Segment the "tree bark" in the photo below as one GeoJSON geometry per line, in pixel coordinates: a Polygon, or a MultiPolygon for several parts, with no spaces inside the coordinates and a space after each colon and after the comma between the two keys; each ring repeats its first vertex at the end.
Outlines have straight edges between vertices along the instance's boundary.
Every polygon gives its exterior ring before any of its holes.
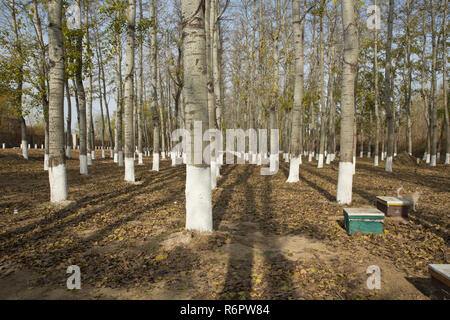
{"type": "Polygon", "coordinates": [[[49,86],[49,120],[49,142],[50,146],[49,163],[50,201],[56,203],[67,200],[68,193],[64,149],[64,94],[65,72],[64,56],[62,32],[62,0],[50,0],[48,6],[48,10],[49,28],[48,26],[50,71],[49,74],[50,79],[49,86]]]}
{"type": "Polygon", "coordinates": [[[76,44],[77,50],[79,54],[76,57],[76,69],[75,73],[76,83],[76,88],[78,96],[79,110],[79,124],[80,146],[79,158],[80,160],[80,174],[87,175],[88,173],[87,147],[86,106],[86,101],[85,92],[82,79],[83,58],[82,57],[82,39],[83,37],[81,27],[81,0],[76,0],[77,5],[79,9],[78,13],[79,17],[80,25],[77,26],[77,35],[76,44]]]}
{"type": "Polygon", "coordinates": [[[150,56],[151,60],[151,82],[152,92],[151,105],[153,121],[153,162],[152,171],[159,171],[159,154],[160,148],[159,144],[160,134],[160,128],[158,110],[158,87],[157,83],[158,79],[157,74],[157,56],[158,52],[156,31],[157,33],[156,14],[156,0],[151,0],[150,8],[151,30],[151,52],[150,56]]]}
{"type": "MultiPolygon", "coordinates": [[[[444,116],[446,128],[446,149],[445,164],[450,164],[450,125],[448,107],[448,96],[447,65],[447,45],[446,41],[447,37],[447,31],[445,27],[443,29],[443,70],[443,96],[444,116]]],[[[445,0],[444,11],[444,15],[443,26],[447,26],[448,0],[445,0]]]]}
{"type": "Polygon", "coordinates": [[[191,139],[187,152],[188,156],[186,171],[186,229],[198,231],[212,231],[212,210],[211,187],[211,176],[210,167],[202,161],[203,151],[206,145],[202,140],[203,133],[208,127],[207,78],[206,55],[203,0],[181,0],[183,22],[184,46],[184,75],[185,85],[183,89],[183,93],[186,105],[186,128],[190,131],[191,139]],[[202,130],[194,135],[194,128],[200,124],[202,130]]]}
{"type": "Polygon", "coordinates": [[[341,99],[342,113],[340,135],[340,157],[338,181],[337,192],[337,202],[344,204],[350,204],[352,200],[353,158],[354,123],[355,97],[355,92],[354,92],[359,50],[358,41],[358,31],[356,17],[359,3],[355,0],[343,0],[342,5],[342,15],[344,35],[344,54],[343,75],[341,99]]]}
{"type": "Polygon", "coordinates": [[[387,148],[387,154],[385,170],[392,173],[392,167],[394,147],[394,128],[395,124],[394,113],[394,107],[391,101],[392,84],[391,77],[391,50],[392,42],[393,24],[393,20],[394,0],[389,0],[388,17],[388,26],[386,48],[385,84],[384,91],[384,98],[386,110],[386,118],[388,127],[387,148]]]}
{"type": "Polygon", "coordinates": [[[135,181],[134,156],[135,149],[134,138],[134,119],[133,115],[134,111],[134,98],[133,100],[134,92],[134,53],[135,29],[136,11],[135,0],[128,0],[127,17],[127,36],[126,59],[125,88],[124,92],[125,108],[125,181],[132,183],[136,182],[135,181]]]}
{"type": "Polygon", "coordinates": [[[289,176],[286,182],[299,182],[299,166],[302,162],[303,144],[303,110],[302,105],[304,86],[304,50],[303,46],[304,42],[305,6],[305,2],[303,2],[303,15],[300,11],[300,1],[293,0],[292,3],[293,23],[294,33],[294,52],[295,56],[294,63],[294,98],[292,110],[291,136],[290,145],[290,152],[291,154],[289,176]]]}
{"type": "MultiPolygon", "coordinates": [[[[431,137],[431,166],[436,166],[437,146],[438,135],[437,116],[437,99],[436,76],[436,66],[437,60],[436,55],[436,41],[435,18],[435,10],[433,1],[430,1],[431,20],[432,46],[432,63],[431,86],[431,121],[431,130],[432,128],[431,137]]],[[[445,51],[443,55],[446,55],[445,51]]]]}

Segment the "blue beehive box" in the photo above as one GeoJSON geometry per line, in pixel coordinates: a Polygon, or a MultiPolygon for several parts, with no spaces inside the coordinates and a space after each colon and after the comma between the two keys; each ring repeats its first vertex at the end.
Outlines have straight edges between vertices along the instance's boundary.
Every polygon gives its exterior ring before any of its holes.
{"type": "Polygon", "coordinates": [[[348,234],[353,234],[358,231],[365,234],[371,233],[376,234],[383,234],[384,213],[379,210],[375,208],[344,208],[344,223],[348,234]]]}

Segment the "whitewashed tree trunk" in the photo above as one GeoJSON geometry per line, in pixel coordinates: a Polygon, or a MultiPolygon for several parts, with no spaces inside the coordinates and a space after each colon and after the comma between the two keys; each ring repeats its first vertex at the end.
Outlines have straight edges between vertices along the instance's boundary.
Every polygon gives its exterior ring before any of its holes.
{"type": "MultiPolygon", "coordinates": [[[[290,150],[292,157],[290,160],[290,167],[287,182],[292,183],[299,181],[299,167],[302,161],[303,145],[303,113],[302,104],[304,85],[304,54],[303,50],[305,13],[301,14],[299,1],[293,1],[292,4],[293,16],[295,61],[294,72],[294,99],[292,111],[291,134],[291,143],[290,150]]],[[[303,13],[305,9],[303,6],[303,13]]]]}
{"type": "Polygon", "coordinates": [[[158,111],[157,109],[158,99],[157,80],[158,82],[157,71],[157,60],[158,48],[156,30],[157,32],[156,15],[156,0],[151,0],[150,7],[150,17],[152,22],[151,33],[150,40],[151,38],[151,52],[150,56],[151,60],[150,64],[151,66],[151,94],[152,92],[151,105],[154,131],[153,136],[153,158],[152,171],[159,171],[159,160],[160,142],[159,144],[160,136],[160,127],[158,111]]]}
{"type": "MultiPolygon", "coordinates": [[[[86,101],[85,92],[83,84],[82,75],[83,61],[81,53],[76,59],[77,68],[75,72],[76,84],[76,90],[78,95],[79,109],[79,123],[80,145],[79,157],[80,163],[80,174],[87,175],[88,173],[87,146],[87,134],[86,111],[86,101]]],[[[81,32],[81,13],[82,11],[81,0],[76,0],[78,8],[78,17],[79,25],[75,27],[77,27],[77,31],[81,32]]],[[[82,34],[80,33],[77,36],[77,51],[82,53],[82,34]]]]}
{"type": "Polygon", "coordinates": [[[135,147],[134,142],[134,116],[133,118],[134,110],[134,101],[133,97],[134,93],[134,76],[135,60],[134,56],[135,50],[134,51],[136,10],[135,0],[128,0],[127,15],[127,36],[126,59],[125,84],[124,94],[125,110],[125,181],[132,183],[136,182],[135,181],[134,154],[135,147]]]}
{"type": "Polygon", "coordinates": [[[50,165],[49,169],[50,195],[50,201],[56,203],[67,200],[68,193],[64,149],[64,91],[65,69],[63,48],[62,25],[62,0],[50,0],[48,9],[49,27],[48,29],[50,70],[49,75],[49,121],[50,165]]]}
{"type": "MultiPolygon", "coordinates": [[[[430,1],[429,4],[430,6],[431,16],[432,54],[432,61],[431,84],[431,118],[430,116],[431,124],[431,159],[430,164],[432,167],[436,166],[437,149],[438,135],[437,112],[437,94],[436,73],[437,55],[436,51],[437,43],[436,45],[435,11],[435,6],[434,1],[430,1]]],[[[443,54],[446,55],[446,53],[443,54]]]]}
{"type": "Polygon", "coordinates": [[[324,63],[325,57],[324,52],[323,19],[324,14],[326,14],[328,4],[324,1],[322,1],[321,5],[323,9],[320,14],[320,18],[319,29],[320,29],[319,36],[319,67],[320,103],[321,120],[320,125],[319,150],[317,158],[318,162],[317,168],[323,168],[324,157],[325,145],[326,116],[325,93],[325,82],[324,63]]]}
{"type": "Polygon", "coordinates": [[[395,120],[394,109],[393,105],[391,101],[392,84],[391,77],[391,49],[392,43],[393,21],[394,0],[389,0],[388,17],[388,26],[386,46],[386,55],[385,78],[384,98],[386,109],[386,118],[388,127],[387,144],[387,155],[386,162],[385,171],[392,172],[392,167],[394,148],[394,132],[395,120]]]}
{"type": "Polygon", "coordinates": [[[195,159],[202,159],[203,151],[205,147],[204,142],[199,150],[194,149],[194,122],[199,121],[202,126],[201,137],[208,126],[207,79],[205,34],[204,23],[204,11],[200,6],[203,0],[181,0],[184,40],[183,44],[184,54],[183,58],[184,62],[184,84],[183,93],[185,101],[186,115],[186,129],[190,131],[191,135],[191,145],[188,145],[188,155],[186,170],[186,229],[198,231],[212,231],[213,227],[212,222],[211,174],[209,166],[200,161],[202,164],[196,163],[195,159]]]}
{"type": "Polygon", "coordinates": [[[344,57],[341,101],[342,107],[342,113],[340,137],[340,157],[337,192],[337,202],[344,204],[348,204],[352,202],[353,158],[354,120],[355,102],[355,94],[354,90],[358,56],[359,49],[358,44],[358,31],[356,18],[359,3],[355,0],[343,0],[342,5],[342,13],[344,36],[344,57]]]}

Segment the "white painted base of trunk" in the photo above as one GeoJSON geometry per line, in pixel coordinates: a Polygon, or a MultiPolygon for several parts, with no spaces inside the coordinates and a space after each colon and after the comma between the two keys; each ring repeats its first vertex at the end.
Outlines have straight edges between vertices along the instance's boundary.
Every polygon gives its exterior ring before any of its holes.
{"type": "Polygon", "coordinates": [[[319,159],[319,154],[316,154],[315,156],[315,160],[318,161],[319,159]]]}
{"type": "Polygon", "coordinates": [[[436,165],[436,155],[432,155],[431,158],[430,166],[435,167],[436,165]]]}
{"type": "Polygon", "coordinates": [[[371,158],[371,152],[368,152],[367,154],[367,158],[371,158]]]}
{"type": "Polygon", "coordinates": [[[446,153],[445,162],[445,164],[450,164],[450,153],[446,153]]]}
{"type": "Polygon", "coordinates": [[[350,204],[352,200],[352,192],[353,170],[353,162],[340,162],[339,165],[338,181],[337,192],[337,202],[341,204],[350,204]]]}
{"type": "Polygon", "coordinates": [[[375,155],[374,158],[374,166],[378,166],[379,165],[378,156],[379,155],[375,155]]]}
{"type": "Polygon", "coordinates": [[[318,157],[318,166],[316,167],[320,168],[323,168],[323,162],[324,156],[323,154],[319,154],[318,157]]]}
{"type": "Polygon", "coordinates": [[[102,158],[103,159],[105,159],[105,149],[102,148],[101,150],[102,158]]]}
{"type": "Polygon", "coordinates": [[[59,166],[49,168],[50,195],[50,200],[52,203],[56,203],[67,200],[68,194],[67,182],[66,167],[64,164],[57,165],[59,166]]]}
{"type": "Polygon", "coordinates": [[[182,160],[183,164],[186,164],[187,162],[187,157],[186,153],[183,153],[182,156],[182,160]]]}
{"type": "Polygon", "coordinates": [[[121,167],[125,164],[124,163],[123,151],[119,151],[118,154],[118,166],[121,167]]]}
{"type": "Polygon", "coordinates": [[[71,157],[71,148],[72,147],[68,146],[66,148],[66,157],[70,159],[71,157]]]}
{"type": "Polygon", "coordinates": [[[114,153],[114,157],[113,155],[114,159],[114,161],[113,159],[114,163],[118,163],[118,153],[114,153]]]}
{"type": "Polygon", "coordinates": [[[138,154],[138,165],[143,165],[143,153],[141,152],[139,153],[138,154]]]}
{"type": "Polygon", "coordinates": [[[431,159],[431,158],[430,154],[427,153],[426,159],[426,163],[429,164],[431,159]]]}
{"type": "Polygon", "coordinates": [[[385,160],[384,159],[384,153],[381,153],[381,161],[385,160]]]}
{"type": "Polygon", "coordinates": [[[87,155],[87,162],[88,166],[91,165],[92,165],[92,157],[90,152],[88,152],[87,155]]]}
{"type": "Polygon", "coordinates": [[[290,160],[290,165],[289,174],[288,178],[286,182],[290,183],[294,183],[299,181],[299,167],[301,163],[301,156],[299,157],[295,157],[290,160]]]}
{"type": "Polygon", "coordinates": [[[249,155],[250,154],[246,153],[244,155],[244,161],[249,161],[249,155]]]}
{"type": "Polygon", "coordinates": [[[164,159],[166,158],[165,152],[162,152],[161,154],[161,158],[164,159]]]}
{"type": "Polygon", "coordinates": [[[177,158],[176,153],[172,152],[171,155],[171,165],[172,167],[176,166],[177,162],[177,160],[176,162],[177,158]]]}
{"type": "Polygon", "coordinates": [[[5,149],[6,147],[4,142],[2,145],[2,149],[5,149]]]}
{"type": "Polygon", "coordinates": [[[210,232],[213,230],[212,207],[211,174],[210,167],[197,167],[193,165],[186,165],[186,230],[205,232],[210,232]]]}
{"type": "Polygon", "coordinates": [[[311,162],[312,160],[313,154],[311,153],[309,153],[308,158],[308,162],[311,162]]]}
{"type": "Polygon", "coordinates": [[[392,156],[388,156],[386,159],[386,162],[385,171],[390,172],[392,172],[392,166],[393,158],[392,156]]]}
{"type": "Polygon", "coordinates": [[[159,171],[159,153],[153,153],[153,162],[152,171],[159,171]]]}
{"type": "Polygon", "coordinates": [[[24,159],[28,160],[28,153],[27,142],[26,140],[22,140],[22,154],[24,159]]]}
{"type": "Polygon", "coordinates": [[[91,152],[91,156],[92,160],[95,160],[95,152],[93,149],[91,152]]]}
{"type": "Polygon", "coordinates": [[[278,171],[279,167],[279,155],[277,154],[271,154],[270,157],[270,172],[275,173],[278,171]]]}
{"type": "Polygon", "coordinates": [[[125,160],[125,181],[133,183],[135,182],[135,175],[134,158],[130,157],[126,157],[125,160]]]}
{"type": "Polygon", "coordinates": [[[252,164],[257,164],[257,154],[255,153],[251,153],[250,156],[251,161],[249,162],[252,164]]]}
{"type": "Polygon", "coordinates": [[[49,168],[49,154],[45,153],[47,154],[44,154],[44,169],[46,172],[49,168]]]}
{"type": "Polygon", "coordinates": [[[438,152],[436,158],[437,161],[441,160],[440,159],[440,152],[438,152]]]}
{"type": "Polygon", "coordinates": [[[327,154],[325,163],[328,165],[331,163],[331,154],[327,154]]]}
{"type": "Polygon", "coordinates": [[[88,173],[87,156],[85,155],[80,155],[79,159],[80,161],[80,174],[87,175],[88,173]]]}

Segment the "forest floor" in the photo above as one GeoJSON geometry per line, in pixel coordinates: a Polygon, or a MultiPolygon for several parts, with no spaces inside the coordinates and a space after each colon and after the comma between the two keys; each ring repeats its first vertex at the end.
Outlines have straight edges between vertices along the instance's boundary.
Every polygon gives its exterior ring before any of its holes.
{"type": "Polygon", "coordinates": [[[185,165],[171,166],[170,160],[160,161],[160,172],[151,172],[151,158],[144,157],[144,166],[136,165],[136,176],[140,184],[131,185],[123,181],[124,169],[116,166],[111,159],[101,160],[99,150],[87,176],[80,176],[77,151],[67,163],[70,206],[59,207],[49,204],[48,173],[43,170],[43,150],[30,150],[29,161],[21,159],[19,149],[0,150],[0,299],[449,299],[449,289],[429,277],[428,263],[449,263],[450,168],[440,164],[433,169],[423,163],[419,165],[402,155],[394,162],[393,173],[384,172],[384,161],[376,168],[372,166],[371,159],[358,158],[353,187],[353,207],[374,207],[376,195],[394,195],[401,185],[408,191],[423,190],[417,212],[411,212],[408,220],[386,218],[383,235],[347,234],[343,227],[343,207],[335,202],[338,161],[317,170],[315,161],[301,165],[299,183],[286,184],[289,166],[282,160],[278,173],[272,176],[261,176],[257,165],[224,165],[213,198],[214,234],[198,234],[185,231],[185,165]],[[381,267],[381,290],[368,290],[366,283],[368,276],[365,271],[371,264],[381,267]],[[77,264],[81,269],[81,290],[68,290],[66,268],[77,264]]]}

